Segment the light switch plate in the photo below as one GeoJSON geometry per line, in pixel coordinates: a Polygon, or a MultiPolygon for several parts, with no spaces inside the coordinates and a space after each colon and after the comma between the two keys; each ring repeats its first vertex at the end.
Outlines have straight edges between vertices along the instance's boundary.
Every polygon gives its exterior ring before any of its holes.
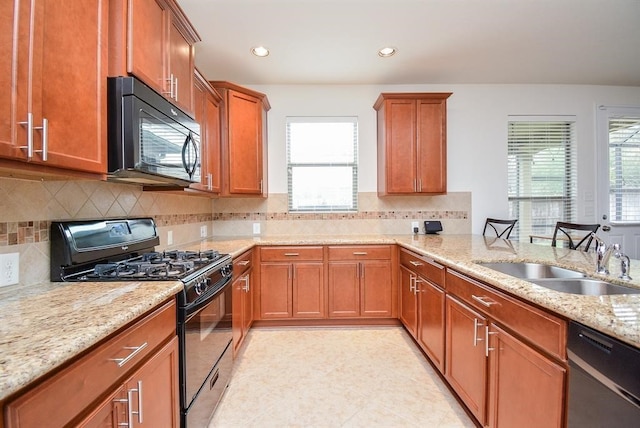
{"type": "Polygon", "coordinates": [[[173,243],[173,233],[171,230],[167,232],[167,245],[172,245],[173,243]]]}
{"type": "Polygon", "coordinates": [[[7,286],[17,284],[19,283],[19,253],[9,253],[7,254],[0,254],[0,286],[7,286]]]}
{"type": "Polygon", "coordinates": [[[417,221],[412,221],[411,224],[411,232],[414,233],[418,233],[419,231],[419,222],[417,221]],[[416,232],[416,229],[418,229],[418,232],[416,232]]]}
{"type": "Polygon", "coordinates": [[[260,223],[253,223],[253,234],[256,235],[260,234],[261,232],[261,227],[260,223]]]}
{"type": "Polygon", "coordinates": [[[200,228],[200,237],[203,238],[207,237],[207,225],[202,225],[200,228]]]}

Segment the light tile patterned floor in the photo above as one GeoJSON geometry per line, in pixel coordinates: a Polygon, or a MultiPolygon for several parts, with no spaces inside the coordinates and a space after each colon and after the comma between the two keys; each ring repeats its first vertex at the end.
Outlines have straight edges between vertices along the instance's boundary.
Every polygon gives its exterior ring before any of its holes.
{"type": "Polygon", "coordinates": [[[244,350],[236,362],[233,377],[209,427],[439,427],[474,427],[474,425],[402,328],[396,327],[370,328],[311,328],[251,329],[244,350]]]}

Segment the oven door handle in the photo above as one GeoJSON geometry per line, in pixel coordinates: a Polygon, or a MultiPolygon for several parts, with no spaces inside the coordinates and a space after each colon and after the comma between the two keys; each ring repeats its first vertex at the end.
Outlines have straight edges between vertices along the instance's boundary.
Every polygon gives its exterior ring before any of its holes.
{"type": "Polygon", "coordinates": [[[215,286],[211,289],[214,290],[202,295],[196,300],[190,304],[184,307],[185,319],[190,317],[191,315],[195,313],[208,304],[216,297],[227,289],[231,284],[231,277],[226,277],[222,286],[215,286]]]}

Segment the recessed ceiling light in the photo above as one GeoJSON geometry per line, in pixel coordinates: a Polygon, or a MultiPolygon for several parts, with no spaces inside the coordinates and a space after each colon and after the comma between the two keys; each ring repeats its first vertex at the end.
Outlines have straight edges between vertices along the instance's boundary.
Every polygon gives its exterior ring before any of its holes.
{"type": "Polygon", "coordinates": [[[269,55],[269,51],[266,47],[262,46],[252,47],[251,52],[252,54],[259,57],[265,57],[269,55]]]}
{"type": "Polygon", "coordinates": [[[392,47],[383,47],[385,48],[381,48],[378,52],[378,55],[382,57],[388,57],[392,56],[396,53],[396,49],[392,47]]]}

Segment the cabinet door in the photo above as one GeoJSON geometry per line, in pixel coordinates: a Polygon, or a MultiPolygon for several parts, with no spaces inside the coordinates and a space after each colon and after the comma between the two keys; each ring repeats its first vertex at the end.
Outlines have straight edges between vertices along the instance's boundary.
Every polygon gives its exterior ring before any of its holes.
{"type": "Polygon", "coordinates": [[[243,319],[244,315],[243,313],[245,294],[244,288],[246,283],[243,275],[235,279],[232,284],[232,341],[236,352],[243,340],[244,336],[243,319]]]}
{"type": "Polygon", "coordinates": [[[362,261],[360,270],[361,316],[366,317],[391,317],[392,313],[392,292],[391,261],[362,261]]]}
{"type": "Polygon", "coordinates": [[[12,97],[14,92],[13,77],[13,68],[14,64],[12,60],[14,51],[14,40],[27,39],[23,36],[16,33],[19,27],[15,26],[14,17],[14,10],[19,3],[12,1],[4,1],[0,3],[0,20],[3,24],[3,29],[0,33],[0,58],[4,58],[0,62],[0,156],[7,157],[11,157],[15,156],[14,149],[14,135],[16,124],[13,119],[13,114],[14,105],[12,97]]]}
{"type": "Polygon", "coordinates": [[[492,349],[489,353],[490,373],[489,412],[489,427],[561,427],[564,419],[563,406],[563,392],[565,388],[564,380],[566,375],[566,370],[492,323],[490,340],[492,349]]]}
{"type": "Polygon", "coordinates": [[[99,405],[88,417],[78,424],[78,428],[116,428],[122,426],[127,426],[128,419],[127,418],[127,394],[124,387],[121,387],[112,394],[99,405]]]}
{"type": "Polygon", "coordinates": [[[129,30],[127,41],[127,71],[134,75],[161,94],[167,94],[169,86],[165,80],[166,42],[167,20],[168,12],[164,3],[156,0],[137,0],[128,2],[129,6],[128,20],[129,30]]]}
{"type": "Polygon", "coordinates": [[[228,120],[228,155],[229,169],[228,173],[229,193],[234,194],[262,194],[263,169],[262,136],[262,106],[258,98],[229,89],[227,98],[228,120]]]}
{"type": "Polygon", "coordinates": [[[415,275],[405,267],[401,265],[400,268],[400,320],[413,337],[417,337],[417,303],[416,294],[414,291],[414,281],[415,275]]]}
{"type": "Polygon", "coordinates": [[[479,422],[484,425],[486,413],[486,399],[487,367],[485,353],[485,327],[487,323],[486,319],[481,315],[451,296],[446,296],[446,317],[447,321],[446,338],[446,367],[445,376],[449,383],[479,422]]]}
{"type": "Polygon", "coordinates": [[[292,296],[291,277],[292,265],[288,263],[263,263],[261,263],[260,279],[260,315],[262,319],[281,318],[290,318],[292,315],[292,296]]]}
{"type": "Polygon", "coordinates": [[[300,318],[324,318],[326,315],[325,303],[324,272],[323,263],[311,262],[305,263],[299,262],[293,264],[293,281],[292,285],[293,289],[293,317],[300,318]]]}
{"type": "Polygon", "coordinates": [[[179,417],[178,381],[177,377],[178,369],[178,339],[176,336],[139,369],[125,384],[129,402],[129,410],[130,426],[138,427],[178,427],[179,417]]]}
{"type": "Polygon", "coordinates": [[[445,295],[444,291],[427,280],[423,278],[418,278],[417,286],[419,298],[418,299],[419,309],[418,332],[417,338],[418,342],[434,364],[442,372],[444,372],[445,338],[445,295]]]}
{"type": "Polygon", "coordinates": [[[242,326],[243,336],[247,336],[246,335],[253,321],[253,298],[252,267],[243,276],[245,282],[245,286],[243,296],[242,322],[242,326]]]}
{"type": "Polygon", "coordinates": [[[417,135],[418,183],[418,192],[423,193],[441,193],[446,192],[446,107],[445,100],[437,100],[419,99],[417,103],[418,127],[417,135]]]}
{"type": "Polygon", "coordinates": [[[385,102],[385,144],[386,162],[385,169],[387,193],[415,193],[417,184],[416,179],[416,101],[408,99],[392,99],[385,102]]]}
{"type": "Polygon", "coordinates": [[[360,316],[360,296],[359,273],[359,262],[329,262],[328,278],[329,296],[329,318],[356,317],[360,316]]]}
{"type": "Polygon", "coordinates": [[[202,165],[204,170],[203,175],[204,179],[209,191],[216,193],[221,193],[221,153],[220,120],[220,111],[219,104],[215,101],[211,95],[207,94],[205,101],[205,117],[204,142],[203,146],[204,150],[202,165]]]}
{"type": "MultiPolygon", "coordinates": [[[[16,156],[38,163],[70,169],[106,174],[106,84],[108,60],[108,0],[91,0],[80,2],[64,3],[54,0],[44,0],[32,3],[32,26],[19,28],[20,35],[25,37],[18,42],[16,92],[16,122],[27,122],[30,114],[32,118],[32,138],[28,136],[28,125],[19,125],[16,130],[17,145],[25,147],[31,139],[33,153],[30,159],[26,150],[19,152],[16,156]]],[[[20,13],[19,25],[27,26],[29,21],[23,18],[23,11],[29,12],[26,7],[20,13]]]]}
{"type": "Polygon", "coordinates": [[[173,79],[173,101],[186,112],[193,112],[192,100],[193,78],[193,47],[184,37],[172,19],[170,19],[168,49],[168,70],[167,74],[169,79],[173,79]]]}

